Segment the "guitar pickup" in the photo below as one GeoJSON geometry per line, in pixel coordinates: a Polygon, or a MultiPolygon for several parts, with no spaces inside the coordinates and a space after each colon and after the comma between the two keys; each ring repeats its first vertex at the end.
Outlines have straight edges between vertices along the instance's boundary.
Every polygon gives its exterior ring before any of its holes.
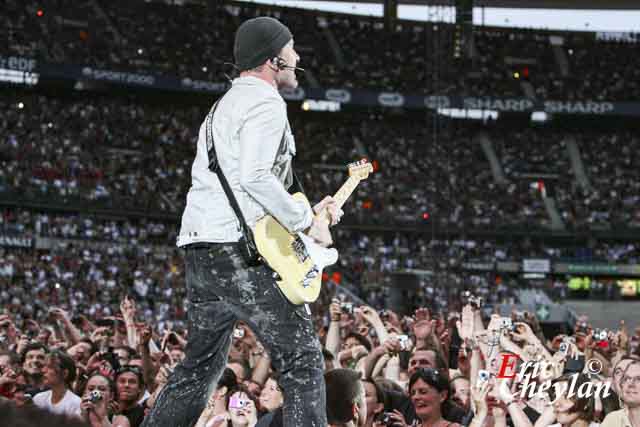
{"type": "Polygon", "coordinates": [[[304,243],[300,237],[297,235],[291,245],[294,252],[300,263],[305,262],[309,257],[307,249],[304,243]]]}

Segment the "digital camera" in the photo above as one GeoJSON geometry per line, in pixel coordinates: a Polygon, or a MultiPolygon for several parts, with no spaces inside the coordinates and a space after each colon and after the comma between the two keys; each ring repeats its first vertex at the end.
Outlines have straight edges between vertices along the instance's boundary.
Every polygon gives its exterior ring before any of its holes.
{"type": "Polygon", "coordinates": [[[342,302],[340,306],[343,313],[347,314],[352,315],[354,311],[353,303],[347,302],[342,302]]]}
{"type": "Polygon", "coordinates": [[[380,413],[377,418],[377,422],[378,422],[386,426],[390,425],[393,421],[390,415],[390,413],[386,412],[382,412],[384,413],[380,413]]]}
{"type": "Polygon", "coordinates": [[[605,329],[598,329],[593,332],[592,336],[595,341],[607,341],[608,339],[608,331],[605,329]]]}
{"type": "Polygon", "coordinates": [[[232,396],[229,402],[229,408],[240,409],[244,408],[250,405],[253,402],[249,399],[243,399],[236,396],[232,396]]]}
{"type": "Polygon", "coordinates": [[[400,335],[396,338],[398,339],[401,350],[402,351],[407,351],[410,347],[410,341],[408,336],[406,335],[400,335]]]}
{"type": "Polygon", "coordinates": [[[559,351],[564,354],[567,354],[569,349],[569,344],[566,342],[562,342],[559,347],[559,351]]]}
{"type": "Polygon", "coordinates": [[[480,370],[478,373],[478,381],[482,382],[486,382],[490,380],[491,376],[490,372],[486,370],[480,370]]]}
{"type": "Polygon", "coordinates": [[[97,403],[98,402],[103,398],[102,394],[100,390],[94,390],[89,393],[89,401],[93,403],[97,403]]]}
{"type": "Polygon", "coordinates": [[[465,301],[475,309],[479,309],[482,307],[483,303],[483,298],[478,296],[473,295],[470,291],[466,291],[462,294],[465,301]]]}
{"type": "Polygon", "coordinates": [[[501,320],[500,328],[503,329],[505,329],[509,331],[513,331],[514,327],[514,325],[511,319],[506,317],[503,317],[501,320]]]}

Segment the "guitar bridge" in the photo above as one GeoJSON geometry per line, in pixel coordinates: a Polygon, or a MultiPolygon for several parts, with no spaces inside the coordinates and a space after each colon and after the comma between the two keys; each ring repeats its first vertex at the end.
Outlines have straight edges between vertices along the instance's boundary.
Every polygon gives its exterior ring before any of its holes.
{"type": "Polygon", "coordinates": [[[319,273],[319,272],[318,268],[314,265],[311,269],[305,276],[305,277],[302,281],[302,288],[306,288],[310,286],[312,281],[316,278],[319,273]]]}
{"type": "Polygon", "coordinates": [[[309,257],[309,254],[305,245],[301,238],[297,235],[292,244],[292,248],[299,262],[302,263],[306,261],[309,257]]]}

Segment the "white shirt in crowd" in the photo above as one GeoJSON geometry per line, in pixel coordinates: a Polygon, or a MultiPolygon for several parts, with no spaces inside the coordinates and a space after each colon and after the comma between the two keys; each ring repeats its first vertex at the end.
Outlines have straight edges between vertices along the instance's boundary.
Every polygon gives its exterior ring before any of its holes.
{"type": "Polygon", "coordinates": [[[39,393],[34,396],[33,401],[36,406],[54,413],[64,415],[73,416],[79,413],[81,402],[81,398],[69,390],[67,390],[62,400],[54,405],[51,400],[52,396],[51,390],[39,393]]]}

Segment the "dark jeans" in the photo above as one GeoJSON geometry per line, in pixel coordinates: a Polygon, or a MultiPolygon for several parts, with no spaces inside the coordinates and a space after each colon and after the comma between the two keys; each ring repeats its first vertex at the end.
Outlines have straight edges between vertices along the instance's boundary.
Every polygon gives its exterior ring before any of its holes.
{"type": "Polygon", "coordinates": [[[188,246],[185,250],[186,284],[189,302],[188,309],[189,333],[185,359],[174,371],[143,426],[148,427],[189,427],[195,424],[225,368],[235,323],[239,320],[246,322],[269,352],[273,368],[280,373],[279,382],[284,394],[284,427],[326,426],[325,404],[324,365],[321,349],[311,318],[304,306],[293,306],[280,292],[272,277],[272,271],[264,266],[248,268],[234,244],[199,244],[188,246]]]}

